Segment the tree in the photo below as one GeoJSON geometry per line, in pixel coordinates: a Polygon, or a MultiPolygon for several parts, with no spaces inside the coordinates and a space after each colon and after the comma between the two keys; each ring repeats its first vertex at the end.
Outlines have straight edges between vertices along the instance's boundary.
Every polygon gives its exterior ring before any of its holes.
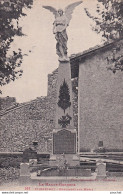
{"type": "Polygon", "coordinates": [[[2,86],[9,83],[12,79],[13,81],[17,78],[21,76],[23,72],[19,67],[20,67],[22,62],[23,56],[21,49],[18,49],[18,52],[13,51],[13,55],[11,56],[7,56],[7,53],[10,48],[15,36],[21,36],[23,35],[21,26],[20,28],[19,25],[19,19],[21,16],[25,16],[27,15],[23,12],[23,8],[31,8],[32,4],[33,4],[33,0],[1,0],[0,3],[0,48],[0,85],[2,86]]]}
{"type": "MultiPolygon", "coordinates": [[[[97,32],[97,33],[101,33],[105,41],[115,40],[120,38],[121,40],[123,37],[123,1],[121,0],[98,0],[97,9],[96,8],[97,17],[91,15],[89,11],[85,7],[85,11],[88,17],[92,19],[95,23],[95,26],[93,26],[93,30],[97,32]]],[[[123,71],[123,56],[120,56],[120,57],[116,59],[114,67],[110,69],[115,73],[117,69],[123,71]]]]}

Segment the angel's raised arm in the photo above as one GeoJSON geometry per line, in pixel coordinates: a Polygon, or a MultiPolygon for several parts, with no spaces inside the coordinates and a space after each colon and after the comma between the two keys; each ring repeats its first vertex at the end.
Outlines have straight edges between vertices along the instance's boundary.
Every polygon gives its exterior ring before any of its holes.
{"type": "Polygon", "coordinates": [[[48,10],[54,14],[55,18],[58,16],[58,12],[57,11],[54,7],[50,6],[41,6],[44,8],[48,10]]]}

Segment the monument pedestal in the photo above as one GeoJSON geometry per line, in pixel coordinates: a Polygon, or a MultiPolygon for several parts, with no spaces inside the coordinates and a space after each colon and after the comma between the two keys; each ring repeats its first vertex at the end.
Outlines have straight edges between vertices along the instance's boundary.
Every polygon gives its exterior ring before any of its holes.
{"type": "Polygon", "coordinates": [[[79,157],[76,153],[77,153],[77,136],[76,129],[74,129],[73,118],[73,112],[72,93],[71,74],[70,62],[68,61],[64,61],[59,63],[58,73],[57,84],[57,93],[56,112],[55,128],[53,131],[53,153],[51,157],[49,162],[50,166],[59,166],[60,160],[61,162],[62,160],[63,166],[65,162],[70,166],[74,166],[79,165],[80,162],[79,157]]]}
{"type": "Polygon", "coordinates": [[[57,94],[56,111],[55,128],[56,129],[69,129],[74,130],[73,117],[73,107],[72,90],[71,77],[71,73],[70,62],[66,61],[68,62],[60,62],[59,65],[58,69],[57,86],[57,94]]]}

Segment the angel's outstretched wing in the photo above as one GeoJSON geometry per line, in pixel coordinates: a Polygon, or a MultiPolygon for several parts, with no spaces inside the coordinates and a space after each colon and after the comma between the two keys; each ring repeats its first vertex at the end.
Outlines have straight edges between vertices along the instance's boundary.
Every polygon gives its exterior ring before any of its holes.
{"type": "Polygon", "coordinates": [[[58,15],[57,10],[51,6],[43,6],[43,8],[47,9],[53,13],[55,17],[55,19],[58,15]]]}
{"type": "Polygon", "coordinates": [[[69,5],[65,8],[65,14],[68,19],[68,21],[69,23],[72,17],[72,14],[75,7],[82,3],[82,1],[78,1],[80,2],[76,2],[69,5]]]}

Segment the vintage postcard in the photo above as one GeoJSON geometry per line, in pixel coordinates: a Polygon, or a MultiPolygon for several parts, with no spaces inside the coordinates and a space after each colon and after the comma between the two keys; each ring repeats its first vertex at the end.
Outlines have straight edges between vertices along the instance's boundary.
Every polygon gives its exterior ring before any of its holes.
{"type": "Polygon", "coordinates": [[[0,189],[1,193],[7,193],[19,191],[23,193],[46,191],[80,191],[85,192],[104,191],[108,191],[113,194],[121,194],[123,189],[123,41],[122,37],[123,33],[123,2],[119,0],[55,0],[0,0],[0,74],[0,189]]]}

